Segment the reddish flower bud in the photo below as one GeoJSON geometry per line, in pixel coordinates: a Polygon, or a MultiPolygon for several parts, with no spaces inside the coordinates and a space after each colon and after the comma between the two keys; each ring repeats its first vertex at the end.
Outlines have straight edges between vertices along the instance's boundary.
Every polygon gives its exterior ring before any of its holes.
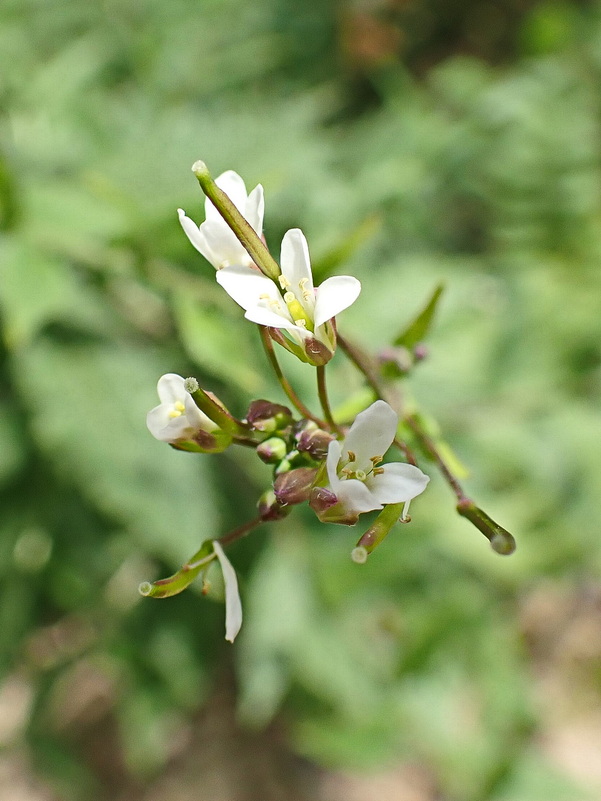
{"type": "Polygon", "coordinates": [[[274,483],[274,489],[275,497],[282,506],[298,504],[308,500],[311,492],[313,482],[317,473],[317,468],[300,467],[278,475],[274,483]]]}

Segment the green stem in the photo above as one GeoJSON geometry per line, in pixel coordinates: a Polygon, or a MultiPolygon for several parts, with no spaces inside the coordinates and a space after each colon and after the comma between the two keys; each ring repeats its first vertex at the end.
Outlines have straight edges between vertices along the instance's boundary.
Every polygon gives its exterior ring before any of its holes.
{"type": "Polygon", "coordinates": [[[191,168],[198,180],[203,191],[217,209],[222,217],[258,267],[268,277],[276,282],[281,273],[279,266],[257,234],[224,191],[219,188],[213,179],[205,163],[198,160],[191,168]]]}
{"type": "Polygon", "coordinates": [[[399,519],[402,514],[405,505],[402,501],[401,503],[386,505],[383,510],[379,514],[374,522],[366,531],[358,541],[356,547],[359,548],[364,548],[367,554],[371,553],[383,540],[393,526],[399,519]]]}
{"type": "Polygon", "coordinates": [[[326,423],[313,415],[296,394],[281,370],[269,333],[268,328],[264,326],[259,326],[263,346],[267,357],[283,390],[290,401],[297,410],[304,418],[313,420],[320,428],[324,428],[326,423]]]}
{"type": "Polygon", "coordinates": [[[458,503],[469,500],[457,478],[448,466],[439,452],[434,442],[426,433],[417,419],[411,415],[407,415],[404,419],[404,421],[414,434],[416,438],[426,453],[434,460],[443,476],[455,494],[457,498],[458,503]]]}
{"type": "Polygon", "coordinates": [[[316,366],[317,378],[318,394],[321,406],[326,420],[331,430],[338,434],[341,434],[341,429],[335,421],[333,417],[327,391],[326,376],[326,371],[325,366],[316,366]]]}
{"type": "Polygon", "coordinates": [[[498,524],[471,499],[465,493],[460,483],[446,463],[432,440],[423,429],[420,423],[414,416],[408,415],[404,420],[412,431],[423,448],[435,462],[443,476],[455,494],[457,499],[456,509],[459,515],[470,521],[489,541],[494,551],[501,555],[510,555],[516,550],[516,543],[512,534],[498,524]]]}

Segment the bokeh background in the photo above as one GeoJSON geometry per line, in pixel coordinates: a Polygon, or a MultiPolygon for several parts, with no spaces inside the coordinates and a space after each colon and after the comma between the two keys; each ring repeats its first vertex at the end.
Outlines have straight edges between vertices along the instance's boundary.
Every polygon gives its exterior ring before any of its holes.
{"type": "MultiPolygon", "coordinates": [[[[559,801],[601,798],[601,416],[601,3],[521,0],[256,0],[3,0],[0,11],[0,796],[7,801],[559,801]],[[232,168],[267,191],[266,237],[276,255],[285,229],[303,227],[318,274],[351,273],[363,280],[364,294],[338,321],[343,331],[377,350],[413,318],[438,281],[446,284],[425,360],[407,383],[408,399],[437,418],[452,449],[471,470],[465,486],[490,514],[516,534],[519,551],[509,559],[494,555],[481,535],[453,513],[453,497],[438,475],[412,507],[413,523],[394,532],[363,567],[348,559],[358,531],[320,524],[302,511],[232,547],[229,554],[240,573],[246,620],[234,647],[223,641],[223,606],[193,589],[167,602],[139,598],[137,583],[169,574],[205,540],[249,519],[270,471],[245,453],[207,457],[178,453],[152,439],[144,426],[162,372],[195,375],[241,416],[253,396],[284,400],[265,372],[256,332],[215,283],[211,267],[190,247],[176,220],[178,205],[200,221],[204,201],[189,166],[200,157],[217,173],[232,168]]],[[[361,385],[339,354],[331,366],[336,404],[361,385]]],[[[314,401],[305,371],[287,360],[296,383],[314,401]]]]}

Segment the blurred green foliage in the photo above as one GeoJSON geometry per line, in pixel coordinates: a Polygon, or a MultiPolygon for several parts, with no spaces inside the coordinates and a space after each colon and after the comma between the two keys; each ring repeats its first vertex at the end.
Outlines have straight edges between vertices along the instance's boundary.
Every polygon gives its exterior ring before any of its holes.
{"type": "MultiPolygon", "coordinates": [[[[369,52],[347,32],[360,24],[358,5],[270,0],[246,4],[233,0],[113,2],[5,0],[0,11],[0,493],[0,664],[4,675],[19,675],[34,689],[25,735],[39,770],[54,781],[64,799],[103,798],[106,789],[69,727],[81,712],[73,699],[84,675],[106,685],[127,772],[143,778],[157,773],[170,757],[169,738],[196,712],[231,659],[238,678],[240,720],[261,727],[283,709],[294,749],[326,766],[371,767],[407,759],[427,765],[443,798],[465,801],[572,801],[587,794],[538,744],[548,718],[522,619],[529,598],[552,580],[568,594],[599,585],[601,299],[601,8],[599,4],[541,3],[515,21],[514,56],[503,65],[435,49],[416,79],[393,48],[404,21],[382,11],[369,52]],[[439,479],[412,508],[414,523],[396,530],[363,567],[348,559],[359,532],[320,524],[303,511],[230,549],[241,575],[246,624],[234,650],[223,642],[223,608],[193,591],[163,603],[138,598],[137,583],[173,571],[201,542],[249,518],[269,471],[246,458],[196,456],[174,452],[151,438],[143,424],[162,372],[195,375],[241,415],[253,396],[282,400],[265,371],[257,339],[178,228],[176,207],[200,220],[203,200],[188,168],[199,157],[216,173],[229,168],[266,187],[266,238],[276,256],[284,230],[300,225],[308,237],[317,272],[349,272],[363,280],[364,294],[339,320],[341,329],[377,350],[414,319],[438,282],[446,283],[427,359],[411,379],[412,400],[437,418],[454,449],[472,470],[468,490],[518,538],[518,553],[507,561],[493,555],[483,538],[453,514],[452,497],[439,479]]],[[[338,354],[331,381],[336,404],[361,383],[338,354]]],[[[311,403],[313,389],[302,365],[283,360],[311,403]]],[[[588,675],[598,703],[601,652],[589,656],[588,675]]]]}

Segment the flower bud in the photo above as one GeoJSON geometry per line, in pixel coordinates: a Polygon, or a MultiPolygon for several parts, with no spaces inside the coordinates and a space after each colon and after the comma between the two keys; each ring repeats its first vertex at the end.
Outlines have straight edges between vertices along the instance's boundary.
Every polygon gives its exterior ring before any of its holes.
{"type": "Polygon", "coordinates": [[[272,488],[264,492],[259,499],[257,506],[259,516],[263,521],[268,522],[285,518],[290,513],[291,509],[282,506],[277,499],[272,488]]]}
{"type": "Polygon", "coordinates": [[[309,504],[318,517],[338,502],[336,495],[329,489],[322,487],[314,487],[311,493],[309,504]]]}
{"type": "Polygon", "coordinates": [[[272,403],[269,401],[260,399],[251,402],[246,418],[247,422],[256,430],[263,431],[268,433],[283,429],[292,422],[292,413],[287,407],[279,404],[272,403]]]}
{"type": "Polygon", "coordinates": [[[313,482],[317,473],[317,468],[300,467],[278,475],[275,480],[273,489],[277,500],[282,506],[293,505],[301,503],[309,499],[311,493],[313,482]]]}
{"type": "Polygon", "coordinates": [[[288,452],[288,447],[285,441],[279,437],[271,437],[258,445],[256,449],[257,454],[262,461],[269,464],[277,463],[282,461],[288,452]]]}
{"type": "Polygon", "coordinates": [[[312,425],[307,425],[297,437],[297,448],[299,452],[306,453],[314,459],[320,461],[326,458],[329,444],[334,438],[330,433],[318,428],[313,421],[306,421],[312,425]]]}

